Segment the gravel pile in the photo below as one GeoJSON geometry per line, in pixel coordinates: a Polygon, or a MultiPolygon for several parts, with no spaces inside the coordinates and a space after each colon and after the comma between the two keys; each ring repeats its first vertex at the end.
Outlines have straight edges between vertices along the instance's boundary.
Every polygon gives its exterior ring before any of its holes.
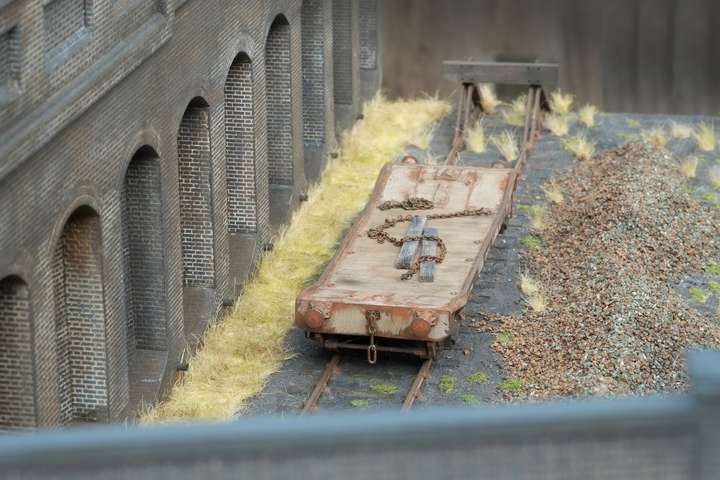
{"type": "Polygon", "coordinates": [[[493,346],[503,355],[508,376],[523,378],[526,387],[512,397],[529,399],[569,396],[635,394],[684,389],[687,385],[684,363],[684,353],[691,346],[720,346],[719,319],[705,318],[688,306],[672,287],[686,274],[700,271],[705,264],[720,257],[720,211],[701,205],[687,194],[686,180],[677,173],[677,166],[666,152],[641,144],[632,144],[602,154],[592,160],[575,163],[572,172],[558,183],[564,194],[564,203],[549,208],[541,247],[528,251],[524,259],[524,270],[540,283],[547,300],[545,312],[525,311],[521,317],[486,318],[478,322],[478,328],[505,334],[493,346]]]}

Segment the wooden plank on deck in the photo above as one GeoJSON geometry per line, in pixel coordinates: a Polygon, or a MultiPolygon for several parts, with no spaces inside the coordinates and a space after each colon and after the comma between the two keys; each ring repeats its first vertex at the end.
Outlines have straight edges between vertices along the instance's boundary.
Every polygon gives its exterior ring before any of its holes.
{"type": "MultiPolygon", "coordinates": [[[[403,244],[396,260],[395,265],[397,269],[409,269],[416,255],[419,241],[410,241],[403,244]]],[[[426,217],[415,215],[407,229],[405,236],[418,236],[422,234],[426,221],[426,217]]]]}
{"type": "MultiPolygon", "coordinates": [[[[419,282],[427,283],[428,282],[434,282],[434,275],[436,262],[432,261],[426,261],[421,263],[418,278],[419,282]]],[[[437,255],[438,249],[437,241],[423,240],[421,250],[421,256],[432,256],[437,255]]],[[[423,232],[423,236],[431,236],[438,237],[438,230],[434,228],[425,228],[423,232]]]]}

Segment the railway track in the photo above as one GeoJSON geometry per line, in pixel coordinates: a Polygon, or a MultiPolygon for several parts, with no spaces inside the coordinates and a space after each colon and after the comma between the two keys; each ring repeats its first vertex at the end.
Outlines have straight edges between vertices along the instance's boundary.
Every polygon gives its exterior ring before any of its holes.
{"type": "MultiPolygon", "coordinates": [[[[465,64],[456,62],[449,67],[453,73],[449,78],[461,80],[461,88],[458,95],[457,112],[453,139],[444,163],[450,166],[458,164],[459,156],[466,146],[467,131],[472,123],[485,114],[482,110],[480,93],[477,83],[483,81],[508,82],[528,85],[522,134],[519,140],[519,155],[512,167],[516,174],[514,178],[516,183],[528,159],[529,154],[542,127],[542,110],[546,100],[541,78],[552,80],[557,74],[557,66],[534,64],[465,64]],[[454,70],[469,71],[460,74],[454,70]]],[[[338,368],[342,357],[340,353],[335,353],[327,363],[320,378],[303,406],[302,415],[319,410],[319,402],[329,385],[338,368]]],[[[429,380],[433,366],[434,355],[430,355],[418,369],[402,404],[401,410],[409,410],[420,396],[423,385],[429,380]]],[[[374,365],[377,353],[372,340],[368,349],[368,362],[374,365]],[[374,349],[374,359],[371,359],[371,349],[374,349]]]]}
{"type": "MultiPolygon", "coordinates": [[[[336,372],[341,360],[342,354],[336,353],[331,358],[326,365],[321,376],[304,405],[302,410],[302,414],[313,413],[319,409],[319,402],[323,394],[328,387],[333,376],[336,372]]],[[[401,406],[401,410],[405,411],[409,410],[420,396],[422,387],[430,378],[433,364],[433,359],[425,359],[418,370],[401,406]]]]}

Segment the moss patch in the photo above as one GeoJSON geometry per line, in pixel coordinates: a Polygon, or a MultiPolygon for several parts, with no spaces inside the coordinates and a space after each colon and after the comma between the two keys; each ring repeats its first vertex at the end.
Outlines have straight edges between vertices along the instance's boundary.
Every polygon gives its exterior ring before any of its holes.
{"type": "Polygon", "coordinates": [[[446,374],[441,377],[439,384],[439,388],[442,393],[447,394],[451,393],[455,390],[456,382],[456,377],[446,374]]]}
{"type": "Polygon", "coordinates": [[[528,234],[520,239],[520,243],[524,246],[529,249],[537,249],[542,247],[542,239],[537,236],[532,234],[528,234]]]}
{"type": "Polygon", "coordinates": [[[377,383],[370,385],[370,389],[374,392],[387,395],[391,395],[397,393],[400,389],[395,385],[387,383],[377,383]]]}
{"type": "Polygon", "coordinates": [[[720,263],[714,262],[709,262],[703,269],[706,274],[713,276],[720,276],[720,263]]]}
{"type": "Polygon", "coordinates": [[[478,399],[476,395],[468,393],[469,394],[464,394],[460,397],[461,399],[466,405],[471,406],[480,406],[484,403],[479,399],[478,399]]]}
{"type": "Polygon", "coordinates": [[[484,384],[488,382],[489,380],[489,376],[487,373],[483,372],[477,372],[473,374],[466,377],[466,381],[469,383],[476,384],[484,384]]]}
{"type": "Polygon", "coordinates": [[[510,378],[502,381],[500,385],[500,389],[508,393],[516,393],[522,391],[525,385],[524,379],[518,378],[510,378]]]}
{"type": "Polygon", "coordinates": [[[709,295],[706,291],[700,288],[691,288],[689,291],[691,298],[695,301],[703,304],[707,302],[709,295]]]}

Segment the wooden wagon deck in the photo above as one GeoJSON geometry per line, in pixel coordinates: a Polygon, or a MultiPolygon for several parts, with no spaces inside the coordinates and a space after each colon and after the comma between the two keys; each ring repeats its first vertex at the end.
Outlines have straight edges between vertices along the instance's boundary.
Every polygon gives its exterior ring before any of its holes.
{"type": "MultiPolygon", "coordinates": [[[[510,212],[516,175],[513,169],[482,168],[465,166],[388,164],[383,168],[367,206],[346,236],[337,252],[318,281],[300,292],[296,302],[296,324],[318,337],[349,335],[368,336],[372,321],[375,337],[434,342],[441,342],[456,331],[455,316],[467,302],[473,283],[489,249],[510,212]],[[385,219],[407,214],[427,215],[485,208],[492,210],[490,215],[432,219],[427,221],[426,227],[435,228],[447,247],[446,259],[435,267],[434,282],[421,284],[416,276],[408,280],[399,279],[404,271],[395,268],[399,249],[391,244],[381,244],[367,236],[368,229],[384,223],[385,219]],[[403,201],[413,197],[430,200],[435,204],[431,210],[408,212],[402,209],[380,210],[378,206],[387,201],[403,201]]],[[[403,237],[408,224],[398,224],[387,232],[396,237],[403,237]]]]}

